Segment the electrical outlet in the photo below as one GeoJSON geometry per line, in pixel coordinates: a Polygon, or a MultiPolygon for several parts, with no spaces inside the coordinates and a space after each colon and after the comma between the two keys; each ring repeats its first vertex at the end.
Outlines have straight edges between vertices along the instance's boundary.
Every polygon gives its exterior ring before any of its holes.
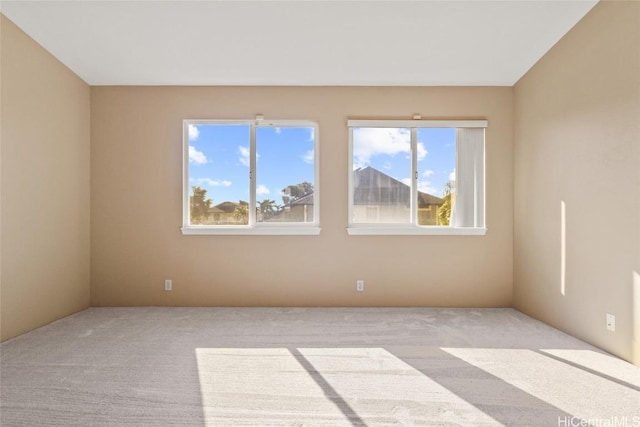
{"type": "Polygon", "coordinates": [[[615,332],[615,316],[611,314],[607,313],[606,316],[606,324],[607,330],[615,332]]]}
{"type": "Polygon", "coordinates": [[[171,291],[172,289],[172,280],[167,279],[164,283],[164,290],[167,291],[171,291]]]}
{"type": "Polygon", "coordinates": [[[360,292],[364,291],[364,281],[362,280],[357,280],[356,286],[356,290],[359,292],[360,292]]]}

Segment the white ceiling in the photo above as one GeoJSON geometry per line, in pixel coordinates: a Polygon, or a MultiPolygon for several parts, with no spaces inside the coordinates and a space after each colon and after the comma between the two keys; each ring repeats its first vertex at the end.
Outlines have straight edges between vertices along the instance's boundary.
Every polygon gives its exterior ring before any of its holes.
{"type": "Polygon", "coordinates": [[[2,0],[2,13],[91,85],[512,85],[596,4],[597,0],[504,1],[304,1],[239,1],[50,1],[2,0]]]}

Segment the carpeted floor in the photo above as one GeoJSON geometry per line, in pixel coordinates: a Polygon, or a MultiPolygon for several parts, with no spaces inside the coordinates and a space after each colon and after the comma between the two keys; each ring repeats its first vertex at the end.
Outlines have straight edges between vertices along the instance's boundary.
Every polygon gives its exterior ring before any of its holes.
{"type": "Polygon", "coordinates": [[[597,425],[640,426],[640,369],[511,309],[245,308],[92,308],[1,344],[0,422],[2,426],[167,426],[171,425],[220,426],[566,426],[597,425]]]}

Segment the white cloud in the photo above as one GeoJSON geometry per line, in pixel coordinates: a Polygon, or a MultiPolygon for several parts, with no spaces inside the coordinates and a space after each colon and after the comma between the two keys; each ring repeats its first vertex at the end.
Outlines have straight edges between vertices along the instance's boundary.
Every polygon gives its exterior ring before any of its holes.
{"type": "Polygon", "coordinates": [[[196,178],[198,179],[191,178],[190,181],[202,185],[206,185],[212,187],[228,187],[232,185],[232,182],[227,180],[216,180],[209,178],[196,178]]]}
{"type": "Polygon", "coordinates": [[[302,159],[305,163],[312,164],[314,163],[314,150],[312,149],[310,150],[308,150],[302,157],[302,159]]]}
{"type": "Polygon", "coordinates": [[[382,154],[394,156],[399,153],[410,153],[410,131],[406,129],[376,128],[359,128],[354,130],[354,139],[353,150],[354,162],[363,166],[369,164],[371,157],[382,154]]]}
{"type": "Polygon", "coordinates": [[[265,195],[270,193],[270,190],[264,185],[261,184],[256,187],[256,195],[265,195]]]}
{"type": "Polygon", "coordinates": [[[281,134],[282,131],[280,127],[275,127],[275,133],[277,134],[281,134]]]}
{"type": "Polygon", "coordinates": [[[420,161],[424,159],[427,156],[428,152],[422,142],[418,142],[417,145],[417,160],[420,161]]]}
{"type": "MultiPolygon", "coordinates": [[[[433,186],[431,182],[427,181],[419,181],[418,184],[418,191],[434,195],[436,194],[438,190],[433,186]]],[[[406,185],[409,186],[413,183],[412,182],[411,178],[404,178],[400,180],[400,181],[406,185]]]]}
{"type": "Polygon", "coordinates": [[[425,177],[429,177],[433,175],[435,172],[432,170],[425,170],[422,175],[425,177]]]}
{"type": "MultiPolygon", "coordinates": [[[[359,128],[354,130],[354,145],[353,150],[354,162],[354,166],[359,167],[363,167],[369,164],[372,157],[379,155],[383,155],[394,156],[401,153],[410,155],[411,151],[411,133],[409,129],[387,128],[359,128]]],[[[417,146],[417,157],[418,161],[422,160],[426,157],[428,153],[423,143],[418,141],[417,146]]]]}
{"type": "Polygon", "coordinates": [[[250,165],[250,152],[248,147],[243,146],[239,146],[238,149],[240,155],[239,160],[242,165],[249,167],[250,165]]]}
{"type": "Polygon", "coordinates": [[[451,181],[455,181],[456,179],[456,174],[455,167],[452,172],[449,175],[449,180],[451,181]]]}
{"type": "Polygon", "coordinates": [[[388,170],[392,169],[392,166],[390,162],[386,162],[382,167],[384,168],[382,169],[388,170]]]}
{"type": "Polygon", "coordinates": [[[315,130],[312,126],[311,128],[308,128],[310,132],[310,134],[309,136],[308,141],[314,141],[315,135],[315,130]]]}
{"type": "Polygon", "coordinates": [[[196,164],[206,164],[207,160],[206,156],[203,152],[199,151],[193,146],[189,145],[189,161],[196,164]]]}
{"type": "Polygon", "coordinates": [[[189,140],[192,141],[197,139],[199,135],[199,131],[197,127],[193,125],[189,124],[191,125],[188,125],[188,132],[189,140]]]}
{"type": "MultiPolygon", "coordinates": [[[[243,165],[247,167],[250,167],[250,151],[248,147],[243,146],[239,146],[238,151],[240,156],[238,160],[243,165]]],[[[259,153],[256,153],[256,162],[260,157],[259,153]]]]}
{"type": "Polygon", "coordinates": [[[418,184],[418,191],[429,194],[434,195],[438,194],[438,190],[433,186],[431,182],[427,181],[419,181],[418,184]]]}

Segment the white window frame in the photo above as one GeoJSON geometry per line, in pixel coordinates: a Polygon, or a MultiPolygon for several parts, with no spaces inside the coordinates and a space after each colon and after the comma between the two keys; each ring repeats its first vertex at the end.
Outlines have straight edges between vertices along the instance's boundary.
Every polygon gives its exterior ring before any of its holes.
{"type": "Polygon", "coordinates": [[[417,224],[417,185],[418,181],[417,158],[417,129],[422,128],[488,128],[488,120],[418,120],[347,120],[349,138],[348,211],[349,217],[347,231],[349,235],[485,235],[487,230],[486,226],[485,199],[486,193],[485,189],[486,175],[485,171],[486,147],[485,143],[481,161],[479,165],[481,182],[475,189],[476,214],[483,226],[465,227],[443,226],[425,226],[417,224]],[[411,129],[411,199],[410,203],[411,215],[411,221],[407,224],[377,224],[353,223],[353,196],[354,192],[353,173],[353,128],[394,128],[411,129]]]}
{"type": "Polygon", "coordinates": [[[319,142],[319,127],[317,122],[306,120],[267,120],[259,116],[253,120],[229,120],[189,119],[183,120],[183,223],[181,230],[183,235],[320,235],[320,209],[319,142]],[[247,225],[189,225],[190,214],[189,153],[189,125],[208,125],[206,124],[225,125],[246,125],[250,127],[250,138],[249,145],[250,149],[249,186],[249,219],[247,225]],[[256,221],[256,130],[260,127],[308,127],[314,129],[314,221],[306,223],[296,222],[283,222],[273,223],[256,221]]]}

